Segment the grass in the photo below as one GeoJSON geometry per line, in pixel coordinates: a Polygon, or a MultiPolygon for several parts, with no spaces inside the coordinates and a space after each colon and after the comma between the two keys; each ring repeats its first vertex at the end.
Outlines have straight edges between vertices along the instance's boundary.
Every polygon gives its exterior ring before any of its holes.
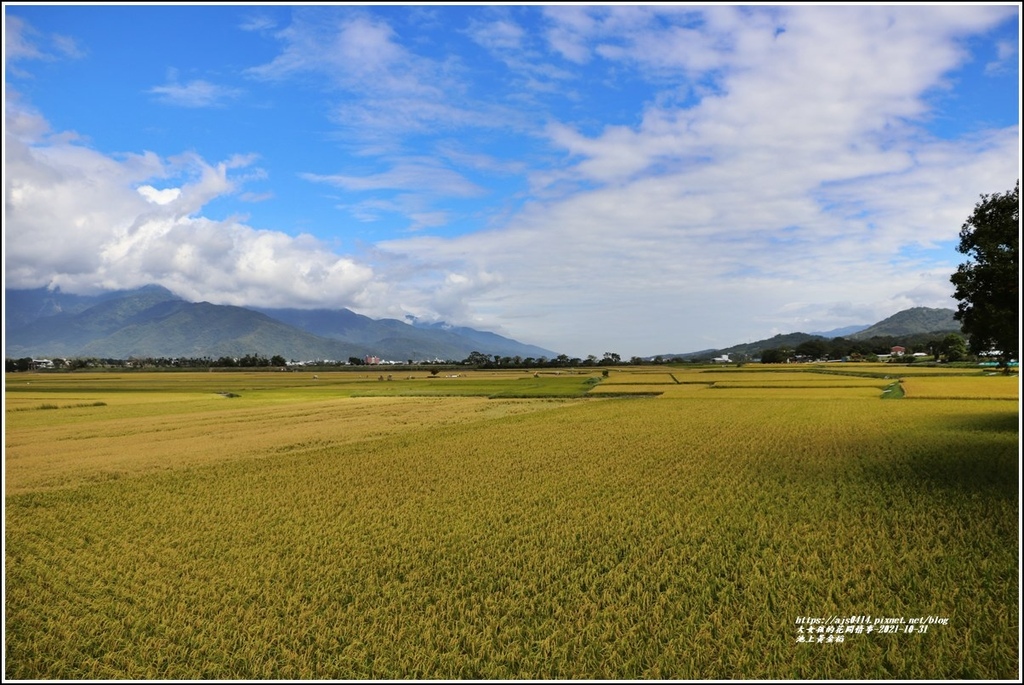
{"type": "Polygon", "coordinates": [[[903,399],[906,395],[902,382],[897,380],[888,384],[882,394],[882,399],[903,399]]]}
{"type": "MultiPolygon", "coordinates": [[[[1018,406],[1005,400],[973,399],[879,402],[880,387],[711,387],[699,384],[633,384],[666,391],[654,399],[581,398],[572,383],[557,386],[567,397],[487,399],[506,389],[514,394],[545,378],[468,376],[465,396],[355,397],[369,386],[408,394],[441,379],[349,382],[321,377],[318,382],[216,385],[198,377],[192,394],[187,383],[132,377],[100,397],[108,406],[7,413],[6,544],[6,675],[7,679],[1014,679],[1019,671],[1018,580],[1018,406]],[[799,644],[796,618],[827,615],[944,616],[951,621],[924,634],[851,635],[843,644],[799,644]]],[[[53,398],[84,397],[73,377],[44,391],[53,398]]]]}

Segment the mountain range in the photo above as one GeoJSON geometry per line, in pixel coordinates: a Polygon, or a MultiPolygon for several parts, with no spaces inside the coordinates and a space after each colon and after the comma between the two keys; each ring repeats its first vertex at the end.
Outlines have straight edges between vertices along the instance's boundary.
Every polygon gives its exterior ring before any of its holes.
{"type": "Polygon", "coordinates": [[[848,340],[865,341],[875,338],[907,339],[919,336],[932,336],[939,337],[951,333],[961,333],[961,324],[954,318],[955,310],[943,308],[914,307],[899,312],[872,325],[846,327],[823,333],[816,334],[799,332],[776,335],[770,338],[720,349],[710,349],[687,353],[657,355],[663,358],[699,359],[727,355],[738,357],[756,357],[764,350],[785,348],[792,349],[807,341],[832,339],[842,337],[848,340]]]}
{"type": "MultiPolygon", "coordinates": [[[[370,318],[347,309],[282,309],[242,307],[188,302],[162,287],[153,285],[133,290],[109,292],[94,296],[67,294],[55,289],[5,290],[5,357],[12,359],[28,357],[85,357],[127,359],[134,357],[175,358],[208,358],[279,355],[292,360],[344,360],[373,356],[387,361],[464,360],[473,352],[518,358],[556,358],[556,352],[488,332],[445,324],[370,318]]],[[[764,349],[795,347],[809,340],[843,337],[852,340],[961,332],[954,310],[918,307],[905,310],[869,326],[852,326],[820,334],[792,333],[721,349],[658,356],[664,358],[698,359],[724,355],[756,357],[764,349]]]]}
{"type": "Polygon", "coordinates": [[[241,357],[245,355],[280,356],[294,360],[343,360],[373,356],[385,360],[463,360],[475,351],[490,355],[554,358],[557,353],[488,332],[442,324],[427,325],[390,319],[376,320],[345,309],[315,310],[251,308],[187,302],[161,286],[149,286],[91,296],[66,294],[57,289],[5,290],[5,357],[88,357],[126,359],[134,357],[199,358],[241,357]]]}

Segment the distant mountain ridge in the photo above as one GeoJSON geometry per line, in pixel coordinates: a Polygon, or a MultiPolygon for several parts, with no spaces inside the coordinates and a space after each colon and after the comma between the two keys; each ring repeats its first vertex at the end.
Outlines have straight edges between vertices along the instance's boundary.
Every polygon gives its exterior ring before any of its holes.
{"type": "Polygon", "coordinates": [[[847,326],[821,332],[812,332],[809,334],[828,338],[848,337],[869,327],[867,323],[862,325],[857,325],[847,326]]]}
{"type": "Polygon", "coordinates": [[[941,335],[961,332],[960,324],[954,317],[955,309],[915,307],[897,313],[872,325],[836,329],[825,334],[811,334],[799,332],[776,335],[770,338],[720,349],[710,349],[687,353],[657,355],[664,359],[673,358],[689,359],[710,358],[723,355],[755,357],[767,349],[795,348],[804,342],[844,337],[850,340],[868,340],[875,337],[909,337],[927,335],[941,335]],[[844,334],[844,330],[854,331],[844,334]]]}
{"type": "Polygon", "coordinates": [[[5,290],[5,356],[9,358],[40,357],[90,357],[124,359],[133,357],[196,358],[237,357],[254,354],[268,357],[277,355],[296,360],[340,360],[372,356],[395,361],[462,360],[475,351],[492,355],[554,358],[557,353],[495,334],[468,328],[423,328],[393,319],[376,320],[345,309],[334,310],[262,309],[188,302],[161,286],[148,286],[134,290],[112,292],[94,296],[72,295],[49,289],[5,290]]]}

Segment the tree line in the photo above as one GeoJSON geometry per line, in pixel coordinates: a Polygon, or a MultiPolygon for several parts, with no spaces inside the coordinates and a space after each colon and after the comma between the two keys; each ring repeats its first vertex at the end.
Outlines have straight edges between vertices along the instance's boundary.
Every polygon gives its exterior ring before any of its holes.
{"type": "MultiPolygon", "coordinates": [[[[76,370],[92,368],[140,369],[198,369],[221,368],[292,368],[300,363],[295,361],[290,362],[280,355],[268,357],[258,354],[248,354],[241,357],[134,357],[127,359],[100,358],[94,357],[47,360],[53,365],[45,367],[62,370],[76,370]]],[[[557,367],[562,368],[604,366],[621,363],[621,355],[611,352],[606,353],[600,358],[593,355],[583,358],[560,355],[554,357],[528,357],[491,354],[473,351],[464,359],[422,361],[406,360],[404,366],[443,366],[458,367],[471,366],[484,369],[507,368],[534,368],[557,367]]],[[[363,366],[370,365],[364,358],[350,357],[346,360],[315,360],[300,362],[304,366],[322,367],[363,366]]],[[[26,358],[5,359],[5,370],[9,372],[39,370],[39,359],[26,358]]],[[[647,363],[635,356],[629,363],[647,363]]],[[[393,361],[381,365],[394,365],[393,361]]]]}
{"type": "Polygon", "coordinates": [[[840,360],[847,361],[877,361],[879,357],[889,355],[894,347],[904,347],[904,354],[912,359],[914,354],[924,354],[936,361],[953,362],[967,361],[971,359],[966,338],[958,333],[949,333],[943,336],[931,334],[917,334],[905,336],[876,336],[863,340],[850,340],[843,338],[807,340],[792,348],[769,348],[761,351],[758,360],[764,363],[782,363],[796,361],[840,360]]]}
{"type": "MultiPolygon", "coordinates": [[[[134,369],[150,368],[169,369],[247,368],[272,367],[285,367],[288,363],[282,355],[267,357],[257,354],[248,354],[241,357],[222,356],[217,358],[205,357],[133,357],[126,359],[90,357],[58,358],[50,359],[48,368],[71,371],[94,368],[134,369]]],[[[38,370],[40,360],[27,357],[15,359],[5,358],[5,371],[12,372],[38,370]]]]}

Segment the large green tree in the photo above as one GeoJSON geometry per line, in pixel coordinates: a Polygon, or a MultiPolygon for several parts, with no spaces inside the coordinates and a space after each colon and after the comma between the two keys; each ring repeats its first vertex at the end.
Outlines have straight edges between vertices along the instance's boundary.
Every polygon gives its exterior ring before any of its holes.
{"type": "Polygon", "coordinates": [[[1019,342],[1019,179],[1013,190],[1002,194],[982,195],[973,212],[961,228],[958,251],[968,256],[969,260],[958,267],[951,280],[955,287],[954,297],[959,301],[956,319],[960,321],[964,332],[969,335],[970,350],[976,354],[995,350],[1000,353],[1000,362],[1004,365],[1012,358],[1016,358],[1019,342]]]}

